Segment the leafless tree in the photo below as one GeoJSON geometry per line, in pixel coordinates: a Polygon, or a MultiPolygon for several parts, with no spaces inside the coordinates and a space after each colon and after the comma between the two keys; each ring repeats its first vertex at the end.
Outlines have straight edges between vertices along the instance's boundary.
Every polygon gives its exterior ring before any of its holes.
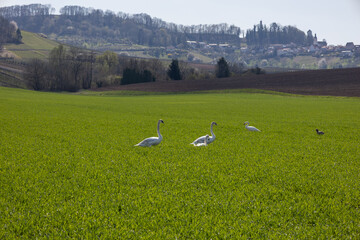
{"type": "Polygon", "coordinates": [[[48,88],[49,83],[47,80],[47,64],[43,61],[39,59],[32,59],[27,66],[26,69],[24,78],[28,81],[28,87],[34,90],[43,90],[48,88]]]}

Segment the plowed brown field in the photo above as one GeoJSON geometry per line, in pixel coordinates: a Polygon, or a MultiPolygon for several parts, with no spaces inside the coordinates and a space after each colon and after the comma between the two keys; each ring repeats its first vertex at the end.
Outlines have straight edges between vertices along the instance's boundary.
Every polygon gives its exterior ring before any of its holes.
{"type": "Polygon", "coordinates": [[[349,69],[316,70],[310,71],[301,71],[259,75],[245,75],[237,77],[233,77],[220,79],[188,80],[145,83],[126,85],[120,86],[113,88],[104,88],[99,90],[127,90],[140,91],[163,92],[183,92],[207,90],[241,89],[246,88],[269,90],[296,94],[311,95],[349,96],[356,97],[360,97],[360,68],[353,68],[349,69]]]}

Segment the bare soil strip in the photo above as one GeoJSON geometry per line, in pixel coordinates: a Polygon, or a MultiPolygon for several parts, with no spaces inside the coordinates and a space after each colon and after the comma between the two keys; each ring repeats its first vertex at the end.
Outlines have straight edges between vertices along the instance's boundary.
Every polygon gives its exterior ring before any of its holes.
{"type": "Polygon", "coordinates": [[[247,88],[269,90],[288,93],[308,95],[318,95],[341,96],[360,97],[360,68],[353,68],[349,69],[316,70],[258,75],[248,75],[219,79],[208,79],[192,81],[188,80],[145,83],[118,86],[109,88],[100,88],[99,91],[110,90],[125,90],[138,91],[161,92],[185,92],[209,90],[242,89],[247,88]]]}

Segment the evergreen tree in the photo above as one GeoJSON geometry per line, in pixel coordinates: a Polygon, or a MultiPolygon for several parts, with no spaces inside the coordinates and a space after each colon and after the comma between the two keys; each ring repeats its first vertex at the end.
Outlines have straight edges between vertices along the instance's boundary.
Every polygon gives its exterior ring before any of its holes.
{"type": "Polygon", "coordinates": [[[22,43],[22,37],[23,39],[21,32],[19,28],[16,30],[16,34],[15,41],[18,43],[22,43]]]}
{"type": "Polygon", "coordinates": [[[151,71],[147,70],[139,71],[133,68],[126,68],[123,73],[123,77],[121,81],[121,85],[131,84],[145,82],[153,82],[155,81],[155,77],[152,75],[151,71]]]}
{"type": "Polygon", "coordinates": [[[179,66],[179,63],[177,59],[173,59],[170,65],[169,64],[169,68],[167,72],[167,73],[170,79],[175,80],[182,80],[182,77],[179,66]]]}
{"type": "Polygon", "coordinates": [[[225,78],[230,76],[230,72],[228,64],[226,60],[225,61],[224,57],[223,57],[218,60],[216,68],[216,77],[221,78],[225,78]]]}
{"type": "MultiPolygon", "coordinates": [[[[269,28],[260,21],[260,24],[254,26],[253,30],[248,30],[246,34],[246,40],[248,45],[251,46],[261,47],[265,46],[269,44],[284,44],[295,43],[301,45],[305,43],[309,38],[307,38],[304,32],[292,26],[288,26],[282,27],[276,23],[272,23],[269,28]]],[[[308,34],[309,37],[309,31],[308,34]]]]}

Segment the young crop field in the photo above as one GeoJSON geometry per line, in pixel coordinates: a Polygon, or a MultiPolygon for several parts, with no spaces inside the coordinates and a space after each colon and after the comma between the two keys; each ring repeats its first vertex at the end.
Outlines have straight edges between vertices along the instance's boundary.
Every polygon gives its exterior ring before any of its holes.
{"type": "Polygon", "coordinates": [[[239,92],[221,92],[186,94],[136,95],[107,95],[48,93],[6,88],[0,89],[0,239],[70,238],[81,239],[256,239],[360,239],[360,98],[347,98],[285,95],[239,92]],[[159,126],[163,139],[159,145],[147,148],[133,146],[145,138],[157,135],[156,129],[159,118],[165,122],[159,126]],[[210,124],[213,120],[218,124],[213,128],[217,139],[207,146],[195,147],[189,144],[201,135],[210,134],[210,124]],[[242,125],[246,120],[262,132],[250,132],[242,125]],[[323,131],[325,135],[316,135],[316,128],[323,131]]]}

